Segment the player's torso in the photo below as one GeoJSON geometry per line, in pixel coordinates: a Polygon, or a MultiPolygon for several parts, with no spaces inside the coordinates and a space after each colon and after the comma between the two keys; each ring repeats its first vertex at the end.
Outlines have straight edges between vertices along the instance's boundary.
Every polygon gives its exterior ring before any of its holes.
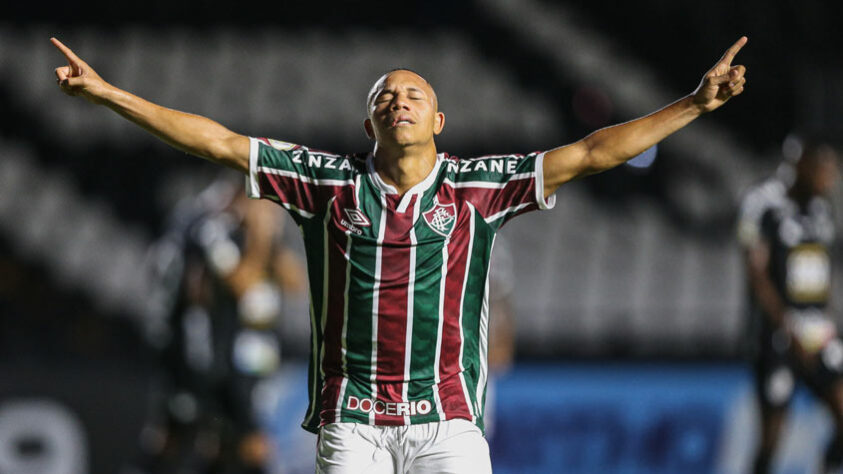
{"type": "Polygon", "coordinates": [[[817,198],[805,206],[799,206],[789,198],[776,208],[770,211],[771,257],[771,271],[775,284],[788,305],[795,308],[824,307],[829,299],[832,269],[830,251],[834,236],[834,227],[829,206],[825,200],[817,198]]]}
{"type": "MultiPolygon", "coordinates": [[[[438,321],[442,317],[457,316],[466,310],[473,312],[480,307],[477,303],[466,309],[465,294],[473,301],[483,296],[484,283],[465,277],[470,265],[487,268],[494,233],[477,213],[472,203],[461,198],[455,189],[446,183],[447,173],[442,169],[418,192],[409,192],[403,195],[388,193],[373,175],[363,174],[331,201],[325,220],[327,243],[333,252],[349,263],[346,270],[347,318],[365,319],[377,317],[378,332],[391,331],[397,348],[407,336],[403,332],[410,321],[420,328],[429,328],[429,341],[435,341],[438,321]]],[[[402,379],[404,375],[401,350],[392,351],[392,347],[380,347],[377,368],[381,380],[389,378],[402,379]]],[[[360,345],[360,363],[369,369],[370,343],[360,345]]],[[[328,313],[338,313],[339,307],[328,307],[328,313]]],[[[355,351],[358,347],[347,346],[348,351],[355,351]]],[[[330,293],[341,288],[329,288],[330,293]]],[[[366,328],[368,334],[376,329],[366,328]]],[[[347,368],[353,372],[354,364],[347,368]]],[[[346,326],[351,331],[353,323],[346,326]]]]}
{"type": "Polygon", "coordinates": [[[325,290],[318,323],[322,338],[323,416],[324,420],[348,419],[390,424],[400,424],[437,419],[440,413],[459,413],[470,420],[478,402],[474,395],[479,382],[480,338],[486,335],[481,323],[489,261],[494,231],[449,181],[446,168],[438,168],[428,181],[402,195],[391,193],[374,174],[361,174],[333,197],[323,218],[327,264],[321,283],[325,290]],[[413,403],[421,403],[424,408],[414,414],[413,403]]]}

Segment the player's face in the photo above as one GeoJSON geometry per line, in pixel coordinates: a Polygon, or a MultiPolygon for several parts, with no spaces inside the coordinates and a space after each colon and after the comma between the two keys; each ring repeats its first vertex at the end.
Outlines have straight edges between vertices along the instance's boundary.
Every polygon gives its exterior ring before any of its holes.
{"type": "Polygon", "coordinates": [[[439,134],[444,126],[444,115],[437,110],[437,100],[432,87],[421,77],[411,71],[399,70],[385,75],[376,82],[369,95],[368,106],[368,118],[365,124],[367,134],[381,145],[394,145],[402,147],[427,144],[433,140],[434,135],[439,134]]]}
{"type": "Polygon", "coordinates": [[[809,163],[805,172],[805,178],[813,194],[818,195],[826,195],[831,192],[839,179],[838,158],[836,152],[830,147],[822,147],[817,150],[817,154],[809,163]]]}
{"type": "Polygon", "coordinates": [[[796,177],[797,185],[813,195],[818,196],[827,195],[837,185],[837,181],[840,177],[837,165],[837,152],[831,146],[820,146],[812,151],[810,156],[803,157],[796,166],[796,177]]]}

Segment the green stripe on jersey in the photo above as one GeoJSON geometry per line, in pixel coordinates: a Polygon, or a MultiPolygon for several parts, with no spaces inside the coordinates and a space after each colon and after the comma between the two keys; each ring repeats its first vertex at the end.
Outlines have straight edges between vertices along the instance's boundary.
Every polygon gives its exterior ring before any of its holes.
{"type": "MultiPolygon", "coordinates": [[[[372,363],[371,356],[376,347],[373,338],[372,314],[374,302],[374,278],[376,270],[377,247],[376,242],[381,223],[381,209],[378,203],[379,197],[365,179],[362,178],[359,201],[362,213],[368,217],[370,224],[366,229],[368,234],[361,236],[351,233],[350,259],[351,265],[348,286],[348,326],[346,331],[347,363],[349,378],[341,406],[346,408],[349,395],[360,399],[371,398],[373,394],[371,378],[375,368],[372,363]]],[[[341,421],[354,421],[369,423],[369,418],[367,414],[353,410],[342,410],[341,421]]]]}
{"type": "MultiPolygon", "coordinates": [[[[463,315],[462,326],[465,343],[463,350],[462,364],[465,370],[464,377],[474,410],[478,427],[483,431],[484,427],[483,419],[485,396],[485,387],[477,387],[481,383],[485,384],[485,380],[481,380],[481,365],[487,367],[486,353],[482,353],[479,345],[482,340],[488,341],[488,314],[485,315],[486,320],[482,322],[484,297],[492,244],[494,237],[494,232],[483,220],[481,215],[475,211],[475,232],[463,303],[463,315]]],[[[488,372],[483,378],[488,377],[488,372]]]]}
{"type": "Polygon", "coordinates": [[[323,219],[317,218],[315,219],[301,219],[300,224],[306,251],[311,301],[311,353],[309,358],[308,375],[308,389],[310,397],[310,403],[302,426],[309,431],[317,430],[320,422],[319,413],[321,406],[319,402],[322,389],[322,380],[320,372],[323,341],[320,323],[323,305],[323,298],[324,292],[322,279],[324,274],[324,240],[323,219]]]}
{"type": "MultiPolygon", "coordinates": [[[[417,241],[416,254],[416,269],[413,302],[413,324],[411,338],[410,379],[407,392],[408,401],[429,400],[433,409],[428,415],[411,416],[411,424],[416,424],[439,421],[440,417],[434,398],[433,386],[438,368],[435,364],[440,315],[439,310],[443,256],[443,237],[435,232],[424,222],[424,218],[420,216],[414,227],[417,241]]],[[[422,198],[420,205],[420,214],[433,206],[433,192],[422,198]]]]}

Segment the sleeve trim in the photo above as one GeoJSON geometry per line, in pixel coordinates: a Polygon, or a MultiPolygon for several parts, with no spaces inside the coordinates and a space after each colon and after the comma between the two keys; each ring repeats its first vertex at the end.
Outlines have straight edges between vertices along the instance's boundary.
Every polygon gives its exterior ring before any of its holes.
{"type": "Polygon", "coordinates": [[[260,199],[262,196],[260,191],[258,167],[258,158],[260,143],[258,139],[249,136],[250,143],[249,162],[248,173],[246,177],[246,185],[247,197],[254,199],[260,199]]]}
{"type": "Polygon", "coordinates": [[[546,210],[554,208],[556,203],[556,194],[551,194],[546,200],[544,197],[544,185],[543,162],[546,152],[542,152],[536,157],[535,164],[535,173],[536,201],[540,210],[546,210]]]}

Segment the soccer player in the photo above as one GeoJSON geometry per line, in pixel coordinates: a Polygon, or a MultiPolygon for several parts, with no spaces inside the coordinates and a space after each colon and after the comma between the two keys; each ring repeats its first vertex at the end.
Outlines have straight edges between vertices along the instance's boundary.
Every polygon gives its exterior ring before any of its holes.
{"type": "Polygon", "coordinates": [[[461,159],[438,152],[434,140],[446,123],[432,86],[418,74],[401,68],[379,77],[368,94],[365,132],[375,143],[370,154],[336,155],[281,141],[243,136],[206,118],[161,107],[110,85],[57,39],[51,40],[69,62],[54,71],[62,91],[107,107],[180,150],[245,172],[250,196],[270,199],[287,209],[303,230],[311,294],[311,352],[309,370],[310,403],[302,427],[318,433],[317,471],[328,473],[490,473],[489,449],[482,432],[487,374],[488,325],[487,276],[495,232],[506,222],[523,212],[554,207],[556,189],[565,182],[620,165],[745,90],[745,67],[731,62],[748,39],[741,37],[704,76],[694,92],[645,117],[594,132],[580,141],[545,152],[461,159]]]}
{"type": "Polygon", "coordinates": [[[231,472],[260,474],[268,460],[270,440],[257,419],[253,393],[258,383],[274,374],[280,362],[280,347],[276,328],[281,309],[281,290],[288,290],[291,285],[280,278],[281,271],[297,266],[281,242],[282,222],[272,203],[248,200],[241,180],[232,182],[226,173],[212,183],[199,197],[181,202],[169,220],[169,231],[154,245],[155,291],[160,297],[161,304],[156,316],[165,320],[169,330],[158,330],[152,345],[159,350],[163,389],[146,432],[157,433],[161,443],[142,443],[145,472],[231,472]]]}
{"type": "Polygon", "coordinates": [[[836,327],[827,315],[831,278],[831,249],[834,239],[834,224],[829,204],[825,197],[838,180],[837,155],[833,148],[821,142],[808,142],[803,148],[790,178],[785,175],[768,179],[747,193],[742,203],[738,227],[739,240],[744,248],[750,298],[750,307],[757,347],[754,356],[755,381],[762,422],[760,441],[755,460],[754,473],[768,473],[787,407],[793,396],[797,375],[833,413],[836,431],[826,450],[822,472],[832,472],[839,468],[843,458],[843,344],[836,334],[836,327]]]}

